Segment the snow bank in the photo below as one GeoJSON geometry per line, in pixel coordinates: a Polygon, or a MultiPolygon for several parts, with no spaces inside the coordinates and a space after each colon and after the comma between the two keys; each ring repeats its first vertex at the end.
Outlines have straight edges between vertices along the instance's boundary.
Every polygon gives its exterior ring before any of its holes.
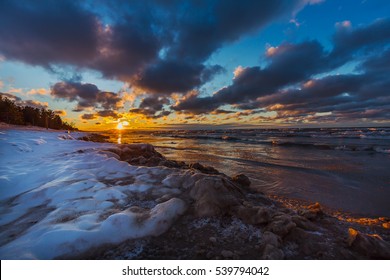
{"type": "Polygon", "coordinates": [[[127,239],[161,235],[186,209],[186,203],[174,196],[181,193],[180,186],[173,184],[162,185],[169,181],[175,171],[162,167],[136,167],[120,161],[113,153],[102,151],[115,148],[113,144],[76,141],[77,134],[73,136],[57,132],[2,130],[0,135],[0,225],[2,229],[0,236],[0,259],[50,259],[62,256],[71,256],[106,243],[118,243],[127,239]],[[172,198],[162,203],[153,202],[168,194],[172,198]]]}

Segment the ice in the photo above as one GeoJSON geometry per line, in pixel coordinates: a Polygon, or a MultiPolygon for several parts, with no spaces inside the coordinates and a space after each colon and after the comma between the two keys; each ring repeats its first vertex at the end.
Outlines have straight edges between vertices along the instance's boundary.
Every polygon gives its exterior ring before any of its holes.
{"type": "MultiPolygon", "coordinates": [[[[166,231],[178,217],[186,211],[186,202],[174,196],[180,193],[180,184],[171,182],[180,177],[176,171],[163,167],[137,167],[121,161],[117,155],[107,151],[116,149],[115,144],[86,142],[75,140],[82,134],[78,133],[65,134],[54,131],[38,131],[6,130],[1,132],[0,145],[0,225],[2,229],[0,236],[0,259],[49,259],[74,256],[93,248],[109,243],[117,243],[130,239],[159,235],[166,231]],[[165,195],[170,195],[171,199],[158,204],[154,202],[165,195]],[[144,194],[142,199],[135,198],[137,193],[144,194]]],[[[140,145],[143,150],[149,149],[149,145],[140,145]]]]}

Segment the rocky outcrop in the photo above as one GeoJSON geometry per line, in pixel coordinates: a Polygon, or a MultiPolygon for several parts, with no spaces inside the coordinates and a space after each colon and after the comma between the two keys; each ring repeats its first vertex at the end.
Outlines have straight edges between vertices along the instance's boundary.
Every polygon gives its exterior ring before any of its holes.
{"type": "Polygon", "coordinates": [[[194,200],[194,211],[197,217],[210,217],[234,213],[235,208],[240,204],[239,198],[243,195],[237,187],[226,179],[220,176],[204,176],[204,177],[196,181],[189,193],[190,197],[194,200]]]}
{"type": "Polygon", "coordinates": [[[348,238],[347,242],[349,247],[370,258],[377,259],[390,259],[390,244],[382,239],[379,235],[375,234],[364,234],[352,228],[349,228],[348,233],[348,238]]]}
{"type": "MultiPolygon", "coordinates": [[[[188,258],[237,259],[244,258],[261,259],[390,259],[389,234],[383,239],[378,235],[361,232],[351,228],[352,221],[341,221],[327,214],[319,203],[292,209],[287,208],[259,191],[251,188],[251,180],[243,174],[239,174],[231,178],[210,167],[204,166],[198,163],[189,164],[169,160],[155,150],[151,144],[116,145],[109,150],[107,155],[116,154],[117,158],[132,165],[152,167],[162,166],[172,168],[169,172],[163,167],[165,174],[161,179],[161,188],[180,190],[154,199],[159,203],[167,201],[176,197],[182,200],[186,205],[187,211],[178,223],[173,225],[173,229],[160,237],[156,241],[151,243],[150,255],[143,255],[148,258],[166,258],[167,253],[171,258],[188,258]],[[239,219],[245,226],[234,227],[234,231],[227,238],[225,224],[239,219]],[[246,232],[250,226],[255,229],[261,234],[252,235],[246,232]],[[173,250],[166,249],[176,247],[178,241],[181,245],[180,254],[173,250]],[[193,220],[204,221],[195,228],[190,226],[193,220]],[[158,249],[160,243],[165,245],[158,249]],[[347,231],[348,238],[344,239],[347,231]],[[212,227],[210,221],[214,221],[212,227]]],[[[377,223],[380,230],[385,231],[389,226],[389,218],[381,218],[377,223]]]]}

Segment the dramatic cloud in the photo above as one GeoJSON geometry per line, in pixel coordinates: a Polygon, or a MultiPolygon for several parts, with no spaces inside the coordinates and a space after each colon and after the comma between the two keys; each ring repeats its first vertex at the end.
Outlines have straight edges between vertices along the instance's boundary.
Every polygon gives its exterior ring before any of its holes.
{"type": "Polygon", "coordinates": [[[248,0],[236,1],[217,0],[211,1],[121,1],[99,2],[99,8],[94,8],[95,0],[89,3],[66,0],[60,1],[17,1],[3,0],[0,4],[0,53],[10,60],[19,60],[30,64],[43,66],[49,69],[55,69],[62,65],[70,65],[79,68],[87,68],[99,71],[106,77],[132,82],[137,86],[150,92],[164,93],[185,92],[199,87],[221,71],[221,67],[205,65],[206,60],[216,51],[228,43],[234,42],[246,34],[257,31],[276,19],[291,16],[311,0],[293,0],[257,1],[248,0]]]}
{"type": "Polygon", "coordinates": [[[342,26],[343,28],[339,27],[333,37],[334,47],[331,56],[332,60],[336,63],[342,64],[352,57],[357,51],[361,50],[368,51],[381,50],[390,42],[390,18],[385,19],[380,19],[369,25],[353,29],[349,27],[342,26]]]}
{"type": "Polygon", "coordinates": [[[231,105],[234,109],[245,110],[250,110],[262,108],[269,112],[277,112],[277,117],[286,120],[290,118],[298,119],[326,119],[369,118],[386,119],[389,115],[389,102],[388,89],[390,85],[390,79],[388,74],[390,69],[390,20],[379,20],[370,25],[353,30],[347,23],[341,24],[338,28],[334,37],[334,48],[328,54],[317,41],[311,41],[294,44],[285,43],[277,47],[268,47],[265,57],[268,63],[264,68],[258,67],[238,67],[234,73],[234,78],[231,85],[221,89],[211,96],[207,97],[199,97],[194,94],[177,102],[172,109],[189,113],[200,114],[212,112],[223,105],[231,105]],[[348,62],[353,61],[354,55],[363,51],[365,60],[356,67],[359,74],[330,75],[326,73],[336,69],[348,62]],[[324,78],[318,79],[312,78],[317,74],[325,73],[324,78]],[[381,55],[377,55],[377,51],[382,51],[381,55]]]}
{"type": "MultiPolygon", "coordinates": [[[[57,1],[2,0],[0,4],[0,59],[15,60],[59,72],[71,69],[78,73],[88,69],[97,70],[103,77],[127,82],[130,94],[123,98],[122,94],[104,91],[90,83],[82,83],[80,79],[64,79],[51,87],[50,96],[77,104],[72,111],[88,113],[81,116],[85,120],[106,117],[118,118],[127,101],[133,105],[129,112],[150,119],[165,117],[175,111],[190,118],[199,115],[196,121],[222,114],[226,117],[260,120],[303,121],[331,121],[350,118],[364,118],[382,120],[388,116],[388,102],[390,47],[390,18],[382,18],[364,26],[357,22],[346,20],[329,24],[336,30],[330,39],[331,47],[324,47],[318,40],[293,41],[267,47],[260,65],[248,67],[237,64],[231,84],[221,88],[212,94],[204,91],[222,83],[216,76],[225,71],[213,57],[220,49],[260,30],[279,19],[299,25],[296,18],[297,14],[305,5],[320,3],[322,0],[282,0],[268,1],[236,0],[148,1],[103,1],[95,0],[78,2],[69,0],[57,1]]],[[[44,88],[26,92],[33,95],[48,95],[44,88]]],[[[7,92],[19,94],[21,90],[12,88],[7,92]]]]}
{"type": "Polygon", "coordinates": [[[67,81],[68,82],[63,81],[55,84],[51,89],[51,95],[55,97],[60,99],[64,99],[70,101],[77,101],[77,106],[75,111],[81,111],[87,108],[102,108],[106,110],[113,109],[117,109],[121,100],[120,96],[116,94],[111,92],[107,92],[99,90],[96,85],[91,84],[87,83],[83,84],[83,83],[67,81]]]}
{"type": "Polygon", "coordinates": [[[212,111],[222,105],[227,104],[244,103],[254,99],[260,96],[272,94],[281,88],[298,82],[315,74],[329,69],[329,63],[327,59],[327,55],[320,44],[316,41],[311,41],[298,44],[284,44],[267,52],[267,57],[269,64],[263,69],[260,67],[249,67],[245,68],[239,67],[235,72],[235,76],[232,85],[221,89],[211,97],[198,98],[194,96],[185,100],[172,108],[176,110],[187,110],[195,112],[203,112],[212,111]]]}
{"type": "Polygon", "coordinates": [[[84,120],[92,120],[97,118],[98,117],[94,114],[82,114],[80,118],[84,120]]]}
{"type": "Polygon", "coordinates": [[[31,90],[27,92],[27,94],[32,95],[48,95],[49,93],[49,91],[47,89],[43,88],[39,88],[37,89],[31,89],[31,90]]]}
{"type": "Polygon", "coordinates": [[[178,61],[160,61],[146,69],[132,81],[134,84],[143,89],[150,92],[170,94],[176,92],[186,92],[210,80],[214,75],[223,71],[223,68],[217,65],[215,66],[207,67],[201,64],[188,64],[178,61]]]}
{"type": "Polygon", "coordinates": [[[16,59],[34,65],[42,65],[48,68],[51,64],[62,63],[67,63],[79,65],[87,62],[96,56],[98,39],[97,36],[97,20],[96,16],[78,6],[77,2],[73,1],[20,1],[4,0],[0,2],[0,52],[8,59],[16,59]]]}
{"type": "Polygon", "coordinates": [[[171,112],[163,109],[163,105],[167,105],[170,103],[169,99],[165,97],[151,96],[147,96],[147,97],[143,99],[138,107],[139,108],[134,108],[129,111],[130,113],[143,115],[147,118],[151,118],[156,119],[161,117],[168,116],[171,112]]]}

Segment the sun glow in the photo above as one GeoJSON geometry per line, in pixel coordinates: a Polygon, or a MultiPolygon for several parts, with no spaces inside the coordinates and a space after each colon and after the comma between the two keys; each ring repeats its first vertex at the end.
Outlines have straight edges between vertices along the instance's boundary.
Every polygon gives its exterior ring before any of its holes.
{"type": "Polygon", "coordinates": [[[122,122],[120,122],[118,123],[116,128],[119,130],[122,130],[124,128],[122,122]]]}
{"type": "Polygon", "coordinates": [[[117,130],[121,130],[125,129],[125,127],[129,125],[129,122],[128,121],[124,121],[118,120],[118,123],[116,127],[117,130]]]}

